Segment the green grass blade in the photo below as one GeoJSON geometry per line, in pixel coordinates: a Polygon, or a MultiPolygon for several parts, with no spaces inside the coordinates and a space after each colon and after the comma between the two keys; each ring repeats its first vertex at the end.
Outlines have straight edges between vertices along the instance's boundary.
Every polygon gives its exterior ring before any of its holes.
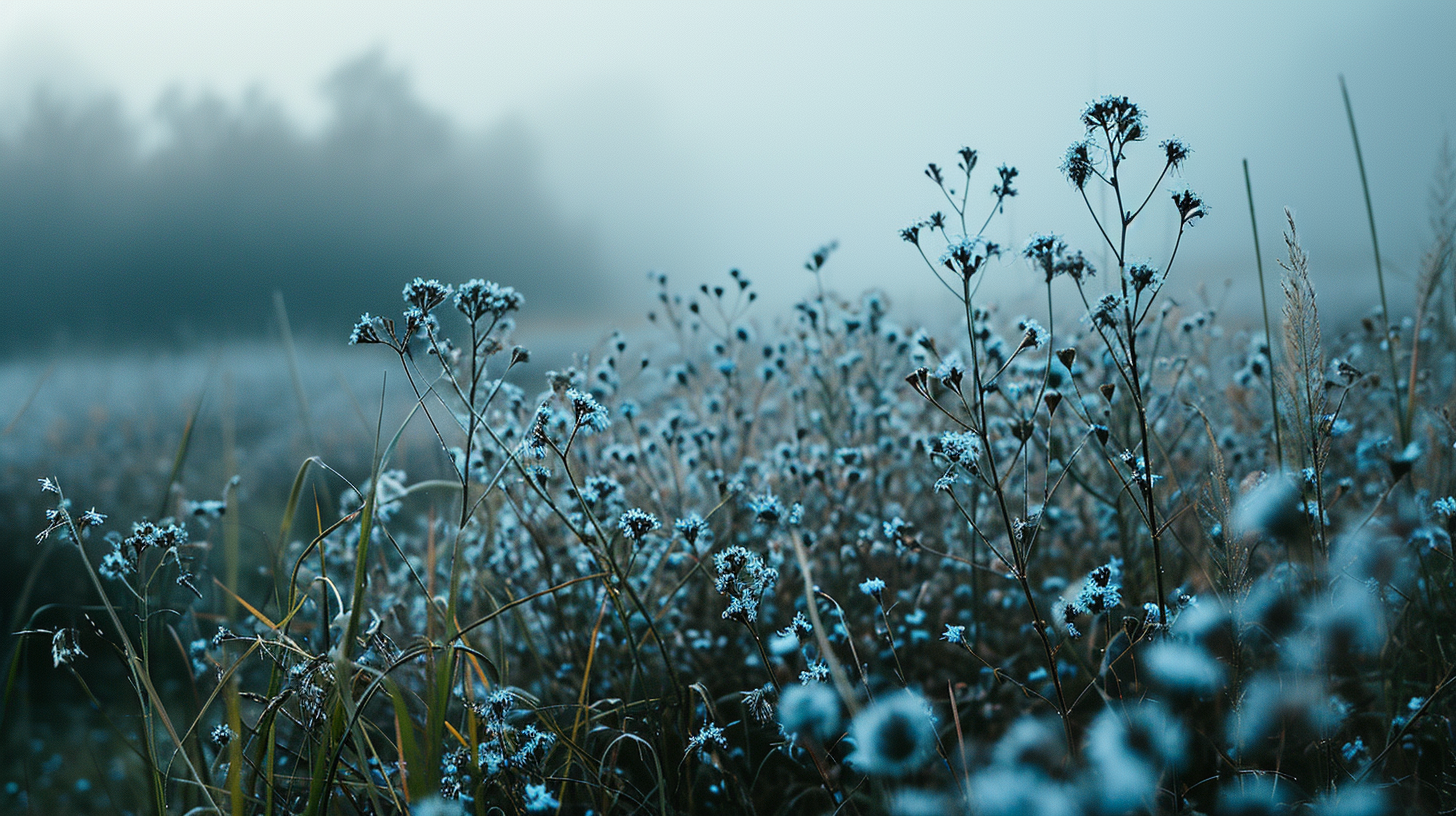
{"type": "Polygon", "coordinates": [[[1266,344],[1268,348],[1268,377],[1272,418],[1278,463],[1282,471],[1284,461],[1278,404],[1274,357],[1274,345],[1267,300],[1267,294],[1250,176],[1248,164],[1248,160],[1244,159],[1242,163],[1253,237],[1260,292],[1266,344]]]}
{"type": "Polygon", "coordinates": [[[1395,415],[1403,445],[1409,444],[1411,431],[1410,420],[1401,409],[1402,401],[1399,373],[1395,355],[1395,344],[1390,332],[1390,316],[1372,201],[1369,189],[1368,180],[1351,103],[1344,77],[1339,75],[1341,91],[1353,142],[1366,207],[1382,310],[1383,335],[1388,354],[1395,415]]]}
{"type": "Polygon", "coordinates": [[[171,500],[173,490],[177,483],[189,452],[194,431],[206,394],[205,389],[199,396],[185,423],[182,437],[173,461],[173,465],[163,491],[156,518],[164,518],[169,515],[168,510],[171,500]]]}
{"type": "Polygon", "coordinates": [[[287,359],[293,388],[300,416],[311,452],[317,454],[319,449],[307,397],[303,386],[300,367],[298,363],[298,356],[291,332],[291,326],[281,290],[274,290],[274,304],[287,359]]]}

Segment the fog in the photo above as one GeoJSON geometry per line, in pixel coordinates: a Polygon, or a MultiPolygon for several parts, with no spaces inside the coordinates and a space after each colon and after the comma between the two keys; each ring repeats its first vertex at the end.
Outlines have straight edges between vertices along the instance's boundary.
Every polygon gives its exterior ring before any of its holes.
{"type": "MultiPolygon", "coordinates": [[[[393,310],[401,283],[413,276],[498,279],[526,293],[523,328],[591,336],[639,319],[650,304],[644,272],[662,269],[685,288],[740,267],[761,289],[763,319],[770,320],[810,286],[801,261],[829,239],[841,244],[826,280],[849,295],[872,285],[888,290],[906,322],[929,321],[951,310],[897,229],[944,205],[920,172],[928,160],[950,165],[962,143],[982,151],[973,193],[988,193],[1000,162],[1020,168],[1020,189],[993,237],[1015,248],[1032,232],[1058,231],[1097,259],[1100,241],[1080,201],[1056,170],[1085,102],[1104,93],[1128,94],[1147,110],[1151,143],[1176,134],[1195,149],[1182,178],[1213,206],[1183,245],[1172,294],[1225,305],[1233,316],[1252,303],[1253,255],[1240,161],[1250,160],[1267,268],[1278,257],[1284,206],[1294,211],[1330,311],[1366,309],[1374,296],[1369,233],[1337,76],[1346,75],[1358,119],[1394,301],[1408,300],[1428,231],[1424,206],[1440,147],[1456,118],[1456,65],[1448,57],[1456,6],[1443,2],[1356,4],[1119,4],[1110,15],[1088,16],[1080,4],[926,4],[910,9],[832,4],[663,5],[471,4],[417,8],[330,6],[156,4],[121,12],[67,4],[16,4],[0,20],[0,288],[12,327],[7,348],[201,344],[273,331],[273,291],[283,292],[296,333],[341,338],[358,312],[393,310]]],[[[986,294],[1017,308],[1034,278],[1011,259],[988,275],[986,294]]],[[[1138,231],[1139,253],[1158,260],[1170,246],[1173,219],[1161,213],[1138,231]]]]}
{"type": "Polygon", "coordinates": [[[525,125],[508,119],[479,134],[466,134],[418,101],[404,73],[373,52],[340,66],[321,84],[331,115],[318,134],[306,134],[263,92],[235,100],[172,91],[160,99],[155,115],[163,130],[163,143],[144,150],[138,129],[112,97],[80,102],[37,91],[14,136],[0,144],[0,283],[10,325],[27,329],[7,335],[10,345],[59,338],[84,343],[206,342],[262,332],[274,317],[272,291],[282,292],[300,332],[345,336],[352,319],[368,309],[392,308],[402,282],[415,275],[446,278],[487,277],[522,286],[546,309],[569,312],[590,298],[597,278],[589,235],[563,219],[541,187],[536,139],[525,125]]]}

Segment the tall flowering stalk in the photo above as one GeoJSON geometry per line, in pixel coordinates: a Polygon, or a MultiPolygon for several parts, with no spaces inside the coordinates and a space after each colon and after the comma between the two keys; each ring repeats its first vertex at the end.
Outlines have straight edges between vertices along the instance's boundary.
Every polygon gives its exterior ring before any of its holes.
{"type": "Polygon", "coordinates": [[[1164,164],[1156,180],[1141,198],[1129,188],[1124,169],[1127,147],[1146,138],[1142,108],[1122,96],[1106,96],[1090,104],[1082,115],[1085,137],[1069,146],[1061,170],[1078,192],[1118,266],[1118,290],[1102,297],[1094,308],[1089,300],[1081,277],[1074,277],[1079,294],[1121,380],[1131,398],[1136,416],[1140,461],[1130,462],[1130,477],[1141,500],[1143,519],[1151,537],[1159,624],[1165,628],[1168,622],[1162,543],[1164,525],[1159,522],[1154,486],[1156,479],[1148,417],[1150,371],[1139,344],[1144,325],[1176,259],[1184,232],[1208,211],[1201,197],[1188,189],[1173,192],[1171,198],[1179,218],[1177,237],[1163,268],[1131,259],[1128,239],[1131,226],[1143,212],[1170,173],[1180,169],[1192,151],[1177,138],[1161,142],[1164,164]],[[1109,224],[1099,217],[1087,194],[1088,186],[1099,183],[1111,190],[1117,210],[1116,223],[1109,224]]]}

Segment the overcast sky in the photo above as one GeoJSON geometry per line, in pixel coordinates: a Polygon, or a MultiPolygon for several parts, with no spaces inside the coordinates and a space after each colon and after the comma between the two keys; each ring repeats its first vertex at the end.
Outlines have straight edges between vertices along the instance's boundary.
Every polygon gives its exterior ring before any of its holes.
{"type": "MultiPolygon", "coordinates": [[[[1079,131],[1078,112],[1095,95],[1126,94],[1145,108],[1151,142],[1178,135],[1195,149],[1181,180],[1209,200],[1213,212],[1186,240],[1175,275],[1181,284],[1236,282],[1236,305],[1251,296],[1252,252],[1240,159],[1250,161],[1267,265],[1278,255],[1283,206],[1294,209],[1319,282],[1332,309],[1369,304],[1375,293],[1363,204],[1337,77],[1346,75],[1357,116],[1394,297],[1409,287],[1428,233],[1425,204],[1441,142],[1456,126],[1456,4],[1449,1],[1350,3],[639,3],[71,3],[48,0],[0,4],[0,126],[16,166],[31,167],[22,134],[35,117],[37,88],[78,111],[112,98],[112,126],[129,151],[168,159],[110,190],[94,207],[71,201],[56,230],[85,230],[85,213],[113,208],[177,176],[178,121],[250,122],[249,138],[308,170],[275,179],[213,143],[199,161],[226,164],[225,183],[195,167],[183,174],[194,197],[253,179],[258,197],[309,198],[296,190],[322,184],[318,201],[287,211],[304,223],[329,222],[337,240],[356,243],[354,226],[376,241],[363,254],[390,255],[381,224],[400,223],[394,274],[430,240],[440,247],[419,269],[446,277],[498,276],[521,287],[543,325],[597,303],[604,324],[647,308],[646,270],[661,270],[686,287],[739,267],[763,289],[770,309],[807,289],[803,258],[828,239],[841,243],[827,280],[846,293],[881,286],[906,310],[928,315],[938,309],[933,281],[896,231],[942,204],[920,171],[928,160],[951,166],[962,143],[982,151],[974,194],[987,194],[1000,162],[1019,167],[1021,193],[992,231],[1015,247],[1032,232],[1056,231],[1095,253],[1095,231],[1056,166],[1079,131]],[[367,160],[339,150],[354,125],[338,92],[342,66],[366,90],[371,112],[401,110],[420,128],[379,138],[367,160]],[[345,179],[350,162],[373,164],[355,189],[345,179]]],[[[147,241],[130,263],[188,268],[202,256],[168,257],[168,224],[199,207],[186,197],[154,207],[150,232],[103,220],[115,241],[147,241]]],[[[291,257],[340,271],[360,262],[323,240],[291,257]]],[[[1031,273],[1011,262],[990,277],[992,294],[1014,302],[1031,273]]],[[[1152,259],[1166,251],[1172,222],[1159,212],[1136,237],[1152,259]]],[[[23,206],[50,177],[12,170],[7,213],[23,206]]],[[[228,247],[249,241],[249,221],[236,228],[228,247]]],[[[8,292],[34,280],[11,268],[8,292]]],[[[259,216],[259,235],[278,227],[259,216]]]]}

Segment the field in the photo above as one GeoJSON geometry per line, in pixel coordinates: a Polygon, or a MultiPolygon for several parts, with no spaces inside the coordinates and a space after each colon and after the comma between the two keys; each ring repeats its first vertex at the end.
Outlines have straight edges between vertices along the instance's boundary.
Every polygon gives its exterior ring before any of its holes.
{"type": "MultiPolygon", "coordinates": [[[[85,426],[20,422],[44,365],[9,373],[15,421],[3,437],[9,633],[0,738],[6,813],[327,813],[1365,814],[1456,811],[1452,619],[1456,612],[1456,426],[1456,171],[1448,164],[1434,187],[1431,241],[1410,315],[1390,314],[1377,250],[1368,287],[1379,307],[1349,326],[1326,326],[1292,215],[1274,268],[1249,264],[1268,302],[1251,324],[1174,303],[1163,292],[1208,208],[1176,180],[1191,151],[1181,141],[1150,139],[1141,109],[1123,97],[1103,97],[1081,112],[1087,138],[1069,147],[1061,169],[1105,241],[1110,264],[1052,234],[1001,247],[984,237],[1017,197],[1015,168],[987,170],[969,147],[926,169],[928,216],[901,229],[907,257],[941,282],[964,319],[929,330],[873,292],[848,297],[833,290],[833,244],[805,261],[806,296],[789,315],[759,314],[753,282],[737,271],[694,288],[656,275],[650,333],[612,336],[545,378],[511,336],[526,293],[485,281],[409,280],[399,302],[340,329],[337,349],[233,352],[221,385],[200,365],[110,366],[119,396],[85,426]],[[1006,316],[978,293],[982,280],[1017,275],[1046,294],[1035,317],[1006,316]],[[337,388],[305,389],[296,372],[301,354],[318,368],[339,354],[391,364],[383,384],[340,362],[337,388]],[[1170,256],[1144,262],[1130,227],[1166,219],[1178,236],[1170,256]],[[63,470],[26,473],[42,448],[63,470]],[[1111,221],[1088,197],[1106,187],[1111,221]]],[[[85,368],[51,391],[94,400],[85,368]]]]}

